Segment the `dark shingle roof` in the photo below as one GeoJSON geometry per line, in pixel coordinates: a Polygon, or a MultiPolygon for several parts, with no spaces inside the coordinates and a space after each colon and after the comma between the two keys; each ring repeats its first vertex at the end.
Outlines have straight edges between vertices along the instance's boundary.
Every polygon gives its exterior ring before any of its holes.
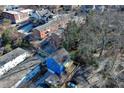
{"type": "Polygon", "coordinates": [[[43,25],[37,26],[39,27],[33,28],[39,31],[49,28],[49,26],[51,26],[56,23],[62,21],[66,19],[69,19],[69,15],[65,14],[66,15],[62,14],[64,15],[59,15],[54,18],[52,19],[54,20],[52,20],[47,23],[43,25]]]}

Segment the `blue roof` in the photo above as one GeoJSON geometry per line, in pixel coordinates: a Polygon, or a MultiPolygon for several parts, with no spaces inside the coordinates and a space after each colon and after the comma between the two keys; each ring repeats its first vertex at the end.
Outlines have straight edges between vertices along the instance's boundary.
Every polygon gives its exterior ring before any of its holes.
{"type": "Polygon", "coordinates": [[[39,77],[39,79],[34,83],[36,87],[41,86],[44,82],[45,84],[45,79],[49,77],[51,74],[51,72],[47,71],[44,75],[43,77],[39,77]]]}
{"type": "Polygon", "coordinates": [[[46,64],[49,70],[50,69],[51,70],[57,74],[59,74],[59,75],[64,71],[64,67],[63,64],[59,64],[59,62],[57,62],[52,58],[47,58],[46,60],[46,64]]]}
{"type": "Polygon", "coordinates": [[[45,68],[39,64],[37,65],[35,65],[37,66],[33,69],[25,76],[17,87],[26,87],[24,86],[29,87],[31,87],[33,84],[33,87],[35,87],[40,83],[41,83],[45,80],[44,79],[48,77],[49,74],[46,68],[45,68]],[[40,80],[40,82],[38,81],[40,80]],[[41,82],[41,81],[42,81],[42,82],[41,82]]]}
{"type": "Polygon", "coordinates": [[[27,25],[20,29],[21,30],[25,31],[23,32],[28,32],[32,30],[33,26],[33,24],[28,24],[30,25],[27,25]]]}

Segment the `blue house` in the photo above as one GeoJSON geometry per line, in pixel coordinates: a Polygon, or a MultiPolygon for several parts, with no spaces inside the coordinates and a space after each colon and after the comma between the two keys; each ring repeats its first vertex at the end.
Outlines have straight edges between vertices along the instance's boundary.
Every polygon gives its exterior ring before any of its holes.
{"type": "Polygon", "coordinates": [[[48,58],[47,60],[46,58],[46,64],[49,69],[58,75],[59,75],[64,72],[64,66],[65,65],[61,64],[52,58],[48,58]]]}
{"type": "Polygon", "coordinates": [[[53,53],[48,57],[45,60],[44,64],[40,63],[42,64],[35,65],[37,66],[35,67],[29,72],[18,82],[16,82],[18,83],[14,86],[18,88],[22,88],[26,87],[24,88],[30,87],[28,88],[34,87],[32,88],[41,87],[51,87],[55,86],[56,87],[60,84],[62,84],[65,80],[67,76],[67,73],[63,73],[66,72],[66,66],[64,66],[70,63],[69,59],[70,59],[68,52],[63,48],[62,48],[53,53]]]}
{"type": "Polygon", "coordinates": [[[65,70],[66,66],[68,63],[70,59],[68,52],[63,48],[60,49],[53,53],[47,58],[46,59],[46,64],[48,68],[49,69],[55,73],[59,75],[61,75],[65,70]]]}

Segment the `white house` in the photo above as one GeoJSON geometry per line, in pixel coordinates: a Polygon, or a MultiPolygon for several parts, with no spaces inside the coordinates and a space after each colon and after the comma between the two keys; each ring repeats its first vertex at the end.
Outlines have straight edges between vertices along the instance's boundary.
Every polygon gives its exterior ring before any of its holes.
{"type": "Polygon", "coordinates": [[[3,12],[4,18],[10,19],[12,23],[19,23],[25,21],[29,19],[29,14],[34,10],[30,9],[26,9],[18,8],[20,9],[10,10],[4,10],[3,12]]]}
{"type": "Polygon", "coordinates": [[[28,57],[31,55],[28,51],[25,50],[20,48],[16,48],[16,49],[6,54],[1,57],[0,58],[0,76],[1,76],[8,71],[13,68],[17,65],[23,61],[28,57]]]}

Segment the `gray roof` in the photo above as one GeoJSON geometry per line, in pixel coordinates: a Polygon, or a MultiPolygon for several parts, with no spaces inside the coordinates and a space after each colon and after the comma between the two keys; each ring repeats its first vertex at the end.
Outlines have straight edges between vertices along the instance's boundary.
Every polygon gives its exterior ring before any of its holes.
{"type": "Polygon", "coordinates": [[[52,13],[47,9],[43,9],[40,11],[36,11],[31,14],[31,18],[32,17],[40,19],[38,20],[43,19],[50,16],[51,15],[53,15],[53,13],[52,13]]]}
{"type": "Polygon", "coordinates": [[[12,51],[0,57],[0,67],[7,63],[8,62],[14,59],[24,53],[27,52],[27,51],[21,48],[17,48],[12,51]]]}
{"type": "Polygon", "coordinates": [[[55,52],[50,55],[49,57],[52,58],[61,64],[63,64],[70,60],[70,57],[68,52],[63,48],[59,49],[55,52]]]}
{"type": "Polygon", "coordinates": [[[51,15],[52,14],[48,9],[44,9],[40,11],[37,12],[41,15],[39,16],[43,16],[47,14],[51,15]]]}
{"type": "Polygon", "coordinates": [[[65,19],[69,19],[69,15],[65,14],[61,15],[59,15],[57,16],[47,23],[43,25],[41,25],[37,27],[33,28],[39,31],[49,28],[49,26],[50,26],[60,21],[63,21],[65,19]]]}
{"type": "Polygon", "coordinates": [[[40,64],[41,63],[41,59],[40,61],[39,57],[35,56],[33,56],[26,59],[26,60],[22,62],[12,69],[10,70],[0,77],[0,88],[9,88],[13,86],[14,88],[17,83],[18,82],[25,76],[33,69],[37,66],[36,65],[40,64]]]}

